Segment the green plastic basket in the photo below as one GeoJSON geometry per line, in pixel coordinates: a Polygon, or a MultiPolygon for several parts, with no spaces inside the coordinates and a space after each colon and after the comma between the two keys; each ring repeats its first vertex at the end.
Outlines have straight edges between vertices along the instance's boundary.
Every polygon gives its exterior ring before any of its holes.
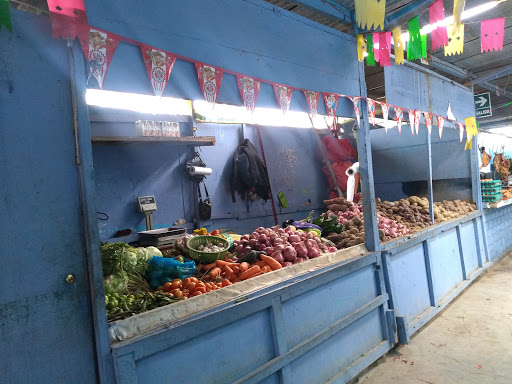
{"type": "Polygon", "coordinates": [[[219,259],[224,259],[227,255],[230,246],[229,241],[220,237],[212,236],[197,236],[190,238],[187,242],[187,247],[189,251],[189,255],[193,260],[197,262],[201,262],[205,264],[209,264],[214,262],[219,259]],[[212,242],[211,243],[220,247],[223,247],[223,251],[217,252],[210,252],[198,251],[197,249],[200,245],[204,245],[208,242],[212,242]]]}

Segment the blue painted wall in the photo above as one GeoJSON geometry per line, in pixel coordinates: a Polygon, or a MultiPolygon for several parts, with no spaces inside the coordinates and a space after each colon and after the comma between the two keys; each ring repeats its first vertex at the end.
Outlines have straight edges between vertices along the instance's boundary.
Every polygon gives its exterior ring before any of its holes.
{"type": "MultiPolygon", "coordinates": [[[[94,26],[182,55],[228,69],[302,88],[354,95],[359,94],[359,74],[353,38],[274,7],[263,1],[155,1],[149,6],[136,1],[104,2],[89,0],[86,4],[89,23],[94,26]]],[[[184,164],[192,155],[192,148],[161,146],[121,146],[95,145],[93,149],[98,197],[98,210],[109,214],[109,221],[99,221],[100,235],[104,241],[118,230],[127,228],[144,229],[143,216],[136,211],[136,197],[145,194],[155,194],[159,206],[153,222],[156,227],[168,226],[181,217],[190,222],[193,216],[194,192],[183,170],[184,164]]],[[[261,134],[274,195],[282,191],[288,200],[288,209],[282,209],[276,204],[279,223],[290,218],[304,218],[311,209],[323,208],[323,201],[328,195],[328,185],[315,157],[317,146],[312,130],[275,127],[261,127],[261,134]]],[[[243,202],[232,203],[229,188],[231,156],[242,137],[239,125],[198,124],[198,135],[214,135],[217,139],[216,147],[201,149],[207,165],[216,171],[206,181],[212,197],[212,220],[202,224],[208,227],[231,228],[245,233],[261,225],[268,226],[274,223],[270,203],[256,202],[247,210],[243,202]]],[[[138,46],[120,42],[106,77],[104,89],[134,93],[153,94],[138,46]]],[[[177,59],[164,95],[202,101],[194,64],[177,59]]],[[[242,105],[234,75],[224,74],[218,102],[242,105]]],[[[133,125],[94,122],[91,126],[92,135],[133,134],[133,125]]],[[[257,106],[277,108],[274,92],[270,85],[262,84],[257,106]]],[[[302,91],[293,91],[291,110],[307,111],[306,101],[302,91]]],[[[353,104],[344,98],[338,104],[337,115],[353,116],[353,104]]],[[[253,127],[246,127],[245,134],[258,148],[258,141],[253,127]]],[[[191,132],[191,123],[181,123],[182,134],[191,132]]],[[[318,112],[326,113],[322,101],[318,112]]]]}
{"type": "Polygon", "coordinates": [[[21,383],[46,382],[51,383],[76,382],[86,377],[88,383],[97,383],[94,339],[84,236],[79,199],[79,183],[75,155],[67,49],[64,41],[51,39],[50,19],[12,10],[13,33],[0,28],[0,196],[2,215],[0,234],[2,266],[0,276],[0,383],[21,383]],[[75,284],[66,284],[67,274],[73,274],[76,280],[75,284]]]}
{"type": "Polygon", "coordinates": [[[512,250],[512,236],[510,236],[512,229],[512,205],[496,209],[484,209],[484,216],[487,233],[487,244],[491,261],[495,260],[512,250]]]}

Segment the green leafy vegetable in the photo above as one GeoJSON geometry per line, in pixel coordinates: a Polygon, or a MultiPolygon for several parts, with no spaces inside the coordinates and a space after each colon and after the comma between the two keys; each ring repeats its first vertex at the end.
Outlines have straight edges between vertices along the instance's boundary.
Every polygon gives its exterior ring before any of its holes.
{"type": "Polygon", "coordinates": [[[317,225],[322,228],[322,234],[324,237],[330,234],[335,233],[339,234],[344,230],[344,226],[339,223],[337,217],[333,214],[329,219],[325,214],[313,220],[313,224],[317,225]]]}

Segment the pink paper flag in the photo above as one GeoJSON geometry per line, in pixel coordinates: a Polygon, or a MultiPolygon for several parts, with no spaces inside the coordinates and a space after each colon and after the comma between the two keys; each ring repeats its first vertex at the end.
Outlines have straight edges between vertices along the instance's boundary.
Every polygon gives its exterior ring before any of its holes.
{"type": "Polygon", "coordinates": [[[444,117],[440,116],[437,116],[437,119],[439,131],[439,135],[440,139],[442,138],[442,134],[444,126],[444,117]]]}
{"type": "Polygon", "coordinates": [[[110,33],[87,26],[84,26],[78,30],[77,34],[87,62],[88,75],[87,82],[88,86],[93,84],[90,82],[95,82],[99,89],[103,89],[104,80],[109,66],[112,60],[115,51],[119,42],[119,38],[117,36],[110,33]]]}
{"type": "Polygon", "coordinates": [[[308,105],[311,117],[316,117],[318,109],[319,97],[320,92],[308,91],[310,90],[305,90],[304,92],[308,105]]]}
{"type": "Polygon", "coordinates": [[[274,90],[278,103],[283,114],[286,114],[288,110],[290,105],[293,88],[291,87],[275,83],[272,85],[274,86],[274,90]]]}
{"type": "Polygon", "coordinates": [[[431,134],[432,124],[432,115],[429,113],[428,112],[424,112],[425,125],[427,126],[428,131],[429,135],[431,134]]]}
{"type": "Polygon", "coordinates": [[[143,58],[155,95],[161,97],[167,85],[169,77],[176,59],[176,57],[172,56],[167,52],[158,50],[149,46],[141,44],[141,50],[143,58]]]}
{"type": "Polygon", "coordinates": [[[240,74],[236,74],[237,79],[239,91],[245,106],[248,111],[254,112],[255,107],[259,92],[260,86],[260,81],[253,78],[240,74]]]}
{"type": "Polygon", "coordinates": [[[206,101],[212,104],[212,109],[216,102],[218,94],[220,89],[222,78],[223,73],[222,69],[201,63],[197,63],[195,64],[201,89],[205,97],[206,101]]]}
{"type": "Polygon", "coordinates": [[[379,62],[380,60],[380,49],[376,49],[375,46],[375,45],[379,44],[380,46],[379,35],[380,33],[377,32],[372,34],[374,49],[374,54],[375,62],[379,62]]]}
{"type": "Polygon", "coordinates": [[[462,123],[458,123],[459,134],[460,138],[460,142],[462,142],[463,138],[464,130],[464,124],[462,123]]]}
{"type": "Polygon", "coordinates": [[[382,111],[383,119],[384,120],[388,120],[389,112],[389,105],[385,103],[380,103],[382,111]]]}
{"type": "Polygon", "coordinates": [[[436,28],[431,32],[432,48],[432,52],[440,49],[449,44],[448,35],[447,31],[446,26],[438,25],[436,27],[435,24],[444,20],[445,16],[443,5],[443,0],[437,0],[429,8],[430,24],[436,28]]]}
{"type": "Polygon", "coordinates": [[[415,117],[415,121],[414,119],[415,126],[415,130],[417,136],[419,133],[419,128],[421,117],[421,112],[416,110],[414,111],[415,117]]]}
{"type": "Polygon", "coordinates": [[[333,120],[332,126],[335,127],[336,116],[336,112],[339,95],[335,94],[331,94],[323,93],[326,111],[328,116],[332,118],[333,120]]]}
{"type": "Polygon", "coordinates": [[[415,111],[413,110],[408,110],[409,120],[409,122],[411,130],[412,135],[414,136],[415,118],[415,111]]]}
{"type": "Polygon", "coordinates": [[[505,18],[497,18],[495,19],[485,20],[481,22],[481,52],[491,51],[495,50],[497,51],[503,49],[504,31],[504,26],[505,18]]]}
{"type": "Polygon", "coordinates": [[[375,125],[375,101],[369,98],[367,99],[368,105],[368,111],[370,123],[373,125],[375,125]]]}
{"type": "Polygon", "coordinates": [[[379,53],[380,65],[383,67],[389,66],[391,64],[390,60],[391,40],[391,32],[380,32],[379,35],[379,53]]]}
{"type": "Polygon", "coordinates": [[[360,97],[349,97],[349,99],[353,102],[354,106],[354,109],[358,125],[358,129],[360,126],[360,97]]]}
{"type": "Polygon", "coordinates": [[[87,20],[84,3],[84,0],[47,0],[48,8],[50,12],[50,18],[52,26],[52,34],[55,39],[61,37],[65,39],[68,37],[72,40],[74,40],[82,26],[87,25],[87,20]]]}
{"type": "Polygon", "coordinates": [[[400,135],[401,133],[402,124],[403,118],[403,111],[402,109],[398,107],[394,107],[395,111],[395,118],[397,123],[397,127],[399,132],[400,135]]]}

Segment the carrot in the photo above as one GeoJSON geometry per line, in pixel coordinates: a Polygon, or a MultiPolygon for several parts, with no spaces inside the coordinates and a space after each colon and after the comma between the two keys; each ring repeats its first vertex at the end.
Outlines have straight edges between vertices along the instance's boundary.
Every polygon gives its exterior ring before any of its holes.
{"type": "Polygon", "coordinates": [[[240,269],[239,265],[233,265],[229,267],[233,270],[233,271],[235,274],[239,274],[238,273],[240,269]]]}
{"type": "Polygon", "coordinates": [[[208,271],[209,270],[215,268],[216,265],[215,262],[214,263],[208,264],[204,266],[204,271],[208,271]]]}
{"type": "Polygon", "coordinates": [[[202,264],[197,264],[196,268],[198,272],[202,272],[204,268],[204,265],[202,264]]]}
{"type": "Polygon", "coordinates": [[[271,267],[268,265],[266,265],[261,269],[262,273],[267,273],[272,271],[271,267]]]}
{"type": "Polygon", "coordinates": [[[263,261],[259,261],[254,264],[258,266],[261,268],[262,268],[266,265],[268,265],[263,261]]]}
{"type": "Polygon", "coordinates": [[[229,280],[233,280],[237,278],[237,276],[229,266],[225,266],[225,268],[226,276],[227,276],[229,280]]]}
{"type": "Polygon", "coordinates": [[[245,280],[256,275],[257,273],[261,273],[261,269],[260,266],[256,265],[254,265],[246,271],[241,274],[240,276],[240,280],[245,280]]]}
{"type": "Polygon", "coordinates": [[[242,262],[241,264],[240,262],[240,269],[243,273],[244,272],[250,268],[250,264],[246,262],[242,262]]]}
{"type": "Polygon", "coordinates": [[[209,274],[210,277],[213,278],[220,276],[221,272],[222,272],[221,268],[217,267],[216,267],[212,269],[209,274]]]}
{"type": "Polygon", "coordinates": [[[260,257],[272,270],[276,270],[282,268],[282,265],[276,260],[271,257],[264,255],[260,255],[260,257]]]}
{"type": "Polygon", "coordinates": [[[229,266],[236,265],[236,263],[224,261],[225,260],[217,260],[216,262],[216,266],[222,268],[222,267],[227,265],[229,266]]]}

